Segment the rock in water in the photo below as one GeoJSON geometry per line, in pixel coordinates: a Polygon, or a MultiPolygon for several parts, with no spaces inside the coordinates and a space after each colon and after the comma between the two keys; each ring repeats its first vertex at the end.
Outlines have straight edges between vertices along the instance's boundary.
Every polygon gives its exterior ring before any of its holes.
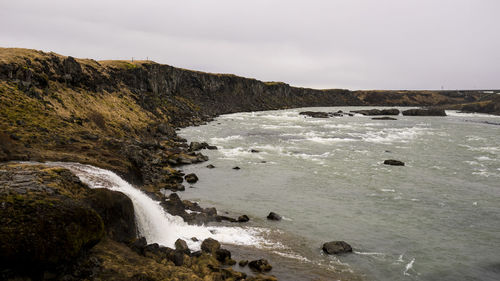
{"type": "Polygon", "coordinates": [[[237,170],[240,170],[240,167],[236,166],[231,169],[237,170]]]}
{"type": "Polygon", "coordinates": [[[260,259],[258,260],[254,260],[249,262],[248,265],[252,270],[260,272],[267,272],[271,270],[272,268],[272,267],[266,259],[260,259]]]}
{"type": "Polygon", "coordinates": [[[282,218],[279,214],[272,212],[270,212],[267,217],[268,220],[273,220],[278,221],[282,219],[282,218]]]}
{"type": "Polygon", "coordinates": [[[343,241],[332,241],[330,242],[324,243],[322,248],[325,253],[330,254],[341,254],[345,253],[352,252],[352,248],[350,245],[343,241]]]}
{"type": "Polygon", "coordinates": [[[411,109],[403,111],[402,114],[405,116],[447,116],[444,109],[428,108],[430,109],[411,109]]]}
{"type": "Polygon", "coordinates": [[[190,174],[189,174],[185,176],[185,180],[189,183],[196,183],[198,180],[198,176],[197,178],[196,174],[192,173],[190,174]]]}
{"type": "Polygon", "coordinates": [[[405,166],[405,163],[401,161],[392,159],[388,159],[390,160],[385,160],[383,164],[387,165],[400,166],[405,166]]]}
{"type": "Polygon", "coordinates": [[[207,168],[211,169],[215,168],[215,166],[211,164],[210,164],[206,166],[207,168]]]}
{"type": "Polygon", "coordinates": [[[396,118],[390,117],[376,117],[372,118],[372,120],[397,120],[396,118]]]}
{"type": "Polygon", "coordinates": [[[307,111],[303,112],[300,112],[299,115],[303,115],[315,118],[329,118],[330,116],[331,115],[327,112],[320,112],[307,111]]]}

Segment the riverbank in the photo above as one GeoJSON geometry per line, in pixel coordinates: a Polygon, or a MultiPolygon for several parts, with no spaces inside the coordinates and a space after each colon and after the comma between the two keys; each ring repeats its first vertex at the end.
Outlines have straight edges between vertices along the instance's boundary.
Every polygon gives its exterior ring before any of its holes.
{"type": "Polygon", "coordinates": [[[84,163],[111,170],[138,186],[152,197],[163,199],[163,190],[180,191],[186,188],[184,184],[184,174],[178,170],[183,165],[203,162],[207,160],[203,154],[190,148],[186,140],[177,136],[175,128],[200,125],[221,114],[236,112],[278,109],[309,106],[360,105],[452,106],[468,103],[491,103],[491,97],[483,92],[397,91],[352,91],[339,89],[325,90],[304,89],[277,82],[264,82],[232,75],[203,73],[181,69],[148,61],[97,61],[90,59],[80,59],[32,50],[0,48],[0,161],[59,161],[84,163]]]}

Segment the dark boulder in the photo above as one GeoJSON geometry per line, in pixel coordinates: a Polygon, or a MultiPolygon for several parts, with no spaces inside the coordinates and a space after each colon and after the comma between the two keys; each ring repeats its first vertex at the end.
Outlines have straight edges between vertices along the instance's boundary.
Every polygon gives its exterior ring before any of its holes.
{"type": "Polygon", "coordinates": [[[135,252],[139,254],[144,255],[144,250],[147,245],[147,241],[145,237],[141,237],[129,244],[129,247],[135,252]]]}
{"type": "Polygon", "coordinates": [[[210,164],[206,166],[207,168],[211,169],[215,168],[215,166],[211,164],[210,164]]]}
{"type": "Polygon", "coordinates": [[[221,246],[219,242],[217,240],[210,238],[208,238],[204,240],[201,245],[201,249],[203,252],[215,254],[217,250],[219,250],[221,246]]]}
{"type": "Polygon", "coordinates": [[[242,215],[238,217],[237,221],[240,222],[248,222],[250,220],[248,216],[246,215],[242,215]]]}
{"type": "Polygon", "coordinates": [[[238,266],[244,267],[250,262],[247,260],[240,260],[238,264],[240,265],[238,266]]]}
{"type": "Polygon", "coordinates": [[[196,183],[198,180],[198,176],[197,178],[196,174],[192,173],[190,174],[189,174],[185,176],[185,180],[189,183],[196,183]]]}
{"type": "Polygon", "coordinates": [[[270,212],[267,217],[268,220],[273,220],[278,221],[282,219],[282,218],[279,214],[272,212],[270,212]]]}
{"type": "Polygon", "coordinates": [[[240,170],[240,167],[236,166],[231,169],[237,170],[240,170]]]}
{"type": "Polygon", "coordinates": [[[137,232],[135,221],[134,207],[131,199],[121,192],[108,190],[103,188],[92,189],[89,196],[85,200],[101,217],[104,223],[108,236],[118,242],[129,242],[136,238],[137,232]]]}
{"type": "Polygon", "coordinates": [[[250,152],[253,153],[259,153],[260,151],[255,149],[251,149],[250,152]]]}
{"type": "Polygon", "coordinates": [[[185,252],[183,253],[189,254],[190,252],[190,250],[185,240],[181,239],[177,239],[175,243],[175,249],[178,251],[185,252]]]}
{"type": "Polygon", "coordinates": [[[218,261],[222,263],[225,263],[231,259],[231,254],[229,250],[224,249],[220,248],[222,249],[217,249],[215,252],[215,256],[218,261]]]}
{"type": "Polygon", "coordinates": [[[411,109],[403,111],[402,114],[405,116],[447,116],[444,109],[430,108],[426,109],[411,109]]]}
{"type": "Polygon", "coordinates": [[[212,145],[208,145],[206,148],[206,149],[211,150],[217,150],[218,149],[217,146],[212,145]]]}
{"type": "Polygon", "coordinates": [[[330,242],[324,243],[322,248],[325,253],[330,254],[341,254],[345,253],[352,252],[352,248],[350,245],[343,241],[334,241],[330,242]]]}
{"type": "Polygon", "coordinates": [[[385,160],[383,164],[387,165],[400,166],[405,166],[405,163],[401,161],[392,159],[388,159],[390,160],[385,160]]]}
{"type": "Polygon", "coordinates": [[[267,272],[271,270],[272,268],[272,267],[266,259],[261,259],[257,260],[254,260],[249,262],[248,264],[249,268],[255,271],[260,272],[267,272]]]}

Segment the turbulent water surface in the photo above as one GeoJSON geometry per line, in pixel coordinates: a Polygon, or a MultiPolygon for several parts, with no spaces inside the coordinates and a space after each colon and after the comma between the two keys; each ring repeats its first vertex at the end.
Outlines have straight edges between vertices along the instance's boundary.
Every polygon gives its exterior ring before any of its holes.
{"type": "MultiPolygon", "coordinates": [[[[397,117],[398,121],[381,121],[362,116],[321,119],[307,118],[298,114],[301,109],[223,115],[207,125],[183,129],[179,134],[191,141],[205,141],[218,146],[219,150],[202,152],[210,157],[210,162],[183,167],[186,173],[195,172],[201,180],[183,193],[183,198],[199,200],[204,206],[213,205],[234,215],[247,214],[251,219],[250,226],[260,227],[252,234],[268,244],[264,245],[255,242],[254,246],[266,249],[272,259],[286,259],[292,261],[298,272],[304,268],[315,268],[327,272],[352,271],[368,280],[500,280],[500,117],[450,112],[448,117],[397,117]],[[338,257],[322,255],[320,248],[324,241],[345,240],[353,246],[355,253],[338,257]],[[271,222],[264,219],[270,210],[285,216],[281,222],[271,222]],[[397,159],[407,163],[404,167],[382,165],[384,159],[397,159]],[[207,169],[206,164],[213,164],[217,168],[207,169]]],[[[355,108],[313,108],[322,111],[352,110],[355,108]]]]}

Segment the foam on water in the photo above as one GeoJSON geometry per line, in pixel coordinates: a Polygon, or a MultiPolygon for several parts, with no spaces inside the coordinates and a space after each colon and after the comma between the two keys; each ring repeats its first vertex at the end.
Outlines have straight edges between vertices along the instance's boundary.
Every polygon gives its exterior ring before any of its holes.
{"type": "Polygon", "coordinates": [[[213,238],[223,243],[239,245],[245,245],[259,247],[268,247],[274,244],[259,236],[267,230],[261,228],[225,227],[210,227],[189,225],[183,221],[181,217],[171,215],[164,211],[157,200],[155,201],[142,192],[131,185],[113,172],[88,165],[73,163],[52,162],[45,164],[55,166],[61,166],[67,168],[77,175],[82,181],[92,188],[105,188],[116,191],[122,192],[132,200],[136,217],[136,221],[140,235],[145,237],[148,243],[156,243],[170,247],[174,247],[175,241],[179,238],[184,239],[192,250],[196,250],[200,248],[200,242],[195,242],[190,239],[195,236],[201,241],[207,238],[213,238]]]}
{"type": "Polygon", "coordinates": [[[220,138],[216,137],[210,139],[211,143],[217,144],[221,143],[225,143],[230,141],[242,139],[243,137],[240,135],[231,135],[233,136],[224,137],[220,138]]]}
{"type": "Polygon", "coordinates": [[[467,113],[461,112],[454,110],[447,110],[445,111],[448,116],[461,117],[473,117],[496,118],[500,118],[500,116],[487,114],[479,113],[467,113]]]}

